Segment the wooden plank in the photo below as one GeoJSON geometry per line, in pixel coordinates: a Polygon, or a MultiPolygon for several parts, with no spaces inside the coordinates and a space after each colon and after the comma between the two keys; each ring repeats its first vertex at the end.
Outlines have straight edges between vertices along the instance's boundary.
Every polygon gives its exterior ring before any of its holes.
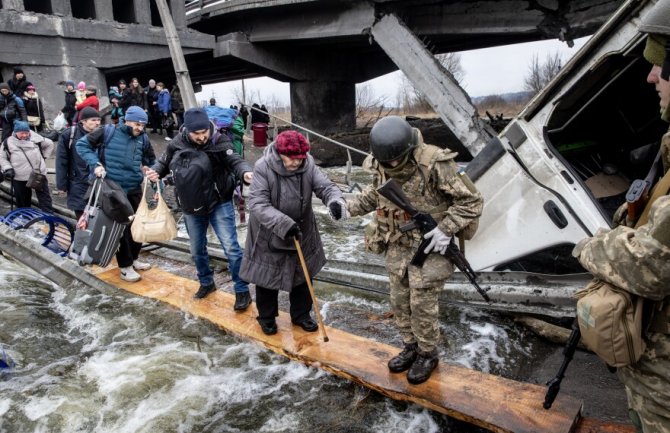
{"type": "Polygon", "coordinates": [[[328,327],[329,342],[324,343],[318,333],[308,333],[292,325],[287,313],[281,312],[277,321],[279,332],[271,337],[263,334],[255,319],[257,312],[254,305],[245,312],[238,313],[233,310],[234,295],[219,290],[202,300],[193,300],[193,296],[199,283],[155,268],[142,272],[143,279],[135,284],[121,280],[117,269],[109,268],[92,270],[100,279],[135,294],[159,300],[217,324],[226,331],[261,344],[268,349],[294,360],[317,367],[375,390],[393,399],[409,401],[450,416],[498,432],[532,433],[573,432],[580,417],[582,402],[569,396],[559,394],[551,410],[543,410],[542,405],[546,387],[515,381],[442,362],[428,381],[420,385],[409,385],[404,374],[391,374],[385,365],[388,359],[399,352],[398,348],[328,327]]]}

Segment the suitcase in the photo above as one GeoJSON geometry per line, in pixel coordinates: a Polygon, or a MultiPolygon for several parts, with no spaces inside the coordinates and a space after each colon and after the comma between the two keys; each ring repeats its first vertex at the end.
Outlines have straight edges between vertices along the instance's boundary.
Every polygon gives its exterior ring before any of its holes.
{"type": "Polygon", "coordinates": [[[102,185],[102,180],[98,178],[94,182],[85,212],[88,216],[88,224],[85,229],[77,228],[71,248],[70,257],[76,260],[80,265],[93,264],[103,267],[107,266],[111,261],[119,247],[120,240],[128,224],[123,224],[116,222],[104,212],[98,204],[102,185]],[[92,204],[93,196],[95,199],[92,204]]]}

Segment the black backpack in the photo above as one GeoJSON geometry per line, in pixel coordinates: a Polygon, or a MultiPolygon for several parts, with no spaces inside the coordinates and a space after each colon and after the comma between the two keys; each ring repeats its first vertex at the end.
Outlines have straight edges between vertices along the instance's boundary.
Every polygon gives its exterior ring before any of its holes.
{"type": "Polygon", "coordinates": [[[218,202],[218,194],[212,173],[212,166],[209,157],[205,152],[191,148],[187,148],[175,152],[169,164],[169,168],[175,184],[177,199],[182,211],[187,214],[198,215],[208,215],[211,210],[218,202]]]}

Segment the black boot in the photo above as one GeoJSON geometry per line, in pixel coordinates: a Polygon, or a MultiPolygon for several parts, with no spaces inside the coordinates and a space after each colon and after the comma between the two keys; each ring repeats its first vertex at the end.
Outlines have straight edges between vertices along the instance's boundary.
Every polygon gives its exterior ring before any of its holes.
{"type": "Polygon", "coordinates": [[[277,327],[276,321],[274,319],[270,320],[265,320],[258,317],[257,316],[257,320],[264,334],[268,335],[272,335],[276,334],[278,330],[277,327]]]}
{"type": "Polygon", "coordinates": [[[235,292],[235,298],[234,311],[243,311],[247,309],[250,304],[252,300],[249,291],[244,292],[235,292]]]}
{"type": "Polygon", "coordinates": [[[389,360],[388,367],[390,371],[396,373],[405,371],[410,368],[417,356],[417,343],[410,344],[406,344],[404,349],[397,355],[389,360]]]}
{"type": "Polygon", "coordinates": [[[407,379],[410,384],[419,384],[427,381],[439,362],[436,349],[431,352],[425,352],[418,350],[418,356],[410,368],[407,374],[407,379]]]}
{"type": "Polygon", "coordinates": [[[196,293],[193,297],[196,299],[201,299],[205,297],[212,292],[216,290],[215,284],[213,283],[212,283],[208,285],[201,285],[196,293]]]}

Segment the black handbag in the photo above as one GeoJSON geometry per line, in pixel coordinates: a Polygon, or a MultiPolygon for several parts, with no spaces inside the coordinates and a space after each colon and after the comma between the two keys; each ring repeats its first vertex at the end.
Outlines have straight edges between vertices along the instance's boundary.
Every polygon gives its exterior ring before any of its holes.
{"type": "Polygon", "coordinates": [[[39,169],[33,169],[30,174],[26,184],[27,187],[33,189],[41,191],[46,187],[47,183],[47,177],[41,173],[39,169]]]}
{"type": "MultiPolygon", "coordinates": [[[[26,184],[27,187],[33,189],[40,191],[46,187],[48,181],[46,175],[42,174],[40,168],[34,168],[30,160],[25,152],[20,146],[19,148],[23,153],[32,169],[26,184]]],[[[40,166],[41,168],[41,159],[40,161],[40,166]]]]}

